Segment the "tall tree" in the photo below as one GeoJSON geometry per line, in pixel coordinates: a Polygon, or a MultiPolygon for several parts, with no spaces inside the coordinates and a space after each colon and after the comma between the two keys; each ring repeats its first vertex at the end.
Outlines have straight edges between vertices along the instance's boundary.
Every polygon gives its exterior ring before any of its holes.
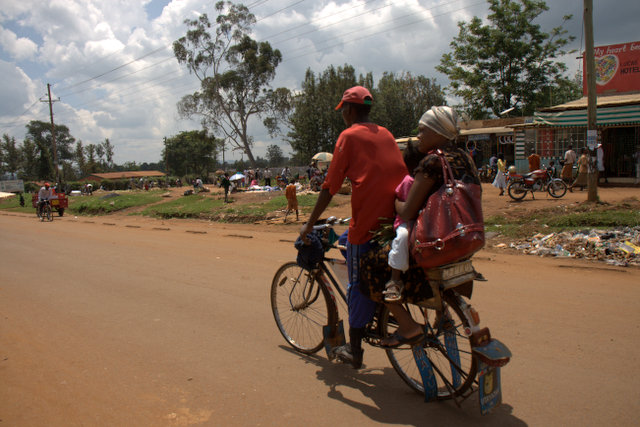
{"type": "Polygon", "coordinates": [[[3,171],[14,173],[18,172],[20,165],[21,161],[20,150],[16,143],[15,137],[11,137],[7,134],[3,134],[1,146],[3,154],[2,162],[4,163],[3,167],[3,171]]]}
{"type": "Polygon", "coordinates": [[[38,149],[35,142],[31,138],[26,138],[23,142],[21,148],[21,152],[20,156],[22,161],[22,167],[21,165],[22,172],[19,176],[23,179],[33,180],[34,179],[38,179],[37,169],[38,171],[38,149]]]}
{"type": "Polygon", "coordinates": [[[216,136],[226,139],[234,148],[245,153],[255,168],[255,161],[252,151],[253,139],[248,132],[249,121],[255,117],[268,119],[267,126],[272,133],[278,125],[279,117],[272,110],[277,103],[273,101],[274,92],[269,86],[275,75],[275,71],[282,58],[280,51],[272,48],[268,42],[257,42],[249,36],[250,29],[255,22],[255,18],[244,5],[237,5],[227,1],[220,1],[214,6],[218,14],[213,24],[205,13],[195,20],[185,20],[188,30],[186,35],[173,43],[174,54],[180,64],[184,64],[201,82],[200,90],[183,97],[178,106],[179,114],[184,117],[201,116],[204,129],[211,129],[216,136]]]}
{"type": "MultiPolygon", "coordinates": [[[[443,55],[436,69],[449,77],[452,94],[462,98],[464,102],[463,108],[470,117],[476,119],[488,118],[491,114],[498,116],[501,111],[514,107],[514,114],[532,114],[540,98],[540,91],[557,81],[566,70],[565,64],[557,61],[557,57],[565,53],[563,49],[574,37],[566,37],[567,32],[560,25],[546,34],[534,20],[549,8],[543,0],[488,0],[490,11],[487,25],[477,16],[469,22],[458,22],[459,33],[450,44],[452,51],[443,55]]],[[[570,19],[569,15],[563,17],[563,24],[570,19]]]]}
{"type": "Polygon", "coordinates": [[[85,149],[83,145],[82,141],[77,141],[74,153],[74,159],[77,165],[79,172],[80,176],[88,175],[87,164],[85,154],[85,149]]]}
{"type": "Polygon", "coordinates": [[[114,164],[113,160],[114,152],[114,147],[110,142],[108,138],[105,138],[105,140],[102,144],[102,148],[103,147],[106,160],[105,167],[106,165],[106,170],[110,170],[113,168],[114,164]]]}
{"type": "Polygon", "coordinates": [[[290,124],[291,130],[286,137],[294,151],[294,160],[299,163],[307,164],[315,153],[323,151],[333,152],[333,148],[338,136],[344,129],[344,123],[340,114],[334,111],[335,107],[341,98],[344,91],[350,87],[359,84],[371,87],[371,76],[356,78],[355,69],[346,63],[343,67],[330,66],[324,71],[316,76],[311,69],[307,69],[301,90],[293,99],[293,111],[290,117],[290,124]]]}
{"type": "Polygon", "coordinates": [[[385,72],[372,93],[375,106],[372,110],[371,117],[373,121],[385,127],[394,135],[398,137],[409,135],[417,128],[419,120],[423,113],[432,106],[445,104],[444,94],[440,86],[436,84],[434,80],[421,75],[414,76],[407,72],[397,75],[393,73],[385,72]]]}
{"type": "Polygon", "coordinates": [[[272,144],[267,147],[266,158],[267,156],[268,163],[270,167],[275,167],[283,165],[284,157],[283,151],[278,145],[272,144]]]}
{"type": "MultiPolygon", "coordinates": [[[[51,179],[56,175],[53,166],[53,144],[50,123],[39,121],[31,121],[27,126],[27,138],[35,142],[38,152],[37,179],[51,179]]],[[[63,162],[70,162],[73,158],[71,147],[76,139],[71,135],[67,126],[58,124],[55,128],[56,151],[58,162],[61,167],[63,162]]]]}
{"type": "Polygon", "coordinates": [[[86,155],[86,174],[96,173],[100,171],[98,163],[96,157],[96,144],[89,144],[84,148],[86,155]]]}
{"type": "Polygon", "coordinates": [[[203,130],[199,131],[184,131],[175,136],[166,139],[162,157],[167,160],[169,170],[167,172],[172,175],[183,176],[189,174],[197,175],[205,177],[214,170],[216,161],[216,148],[219,143],[214,137],[208,135],[206,131],[203,130]]]}

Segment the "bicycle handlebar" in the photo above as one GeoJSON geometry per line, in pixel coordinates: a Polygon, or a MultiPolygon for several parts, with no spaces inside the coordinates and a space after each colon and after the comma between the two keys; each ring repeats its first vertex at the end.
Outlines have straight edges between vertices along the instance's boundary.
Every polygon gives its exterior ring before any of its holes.
{"type": "Polygon", "coordinates": [[[313,230],[324,230],[328,228],[332,228],[335,225],[342,225],[349,224],[351,217],[347,218],[336,218],[335,216],[331,216],[325,220],[324,219],[322,224],[316,225],[313,226],[313,230]]]}

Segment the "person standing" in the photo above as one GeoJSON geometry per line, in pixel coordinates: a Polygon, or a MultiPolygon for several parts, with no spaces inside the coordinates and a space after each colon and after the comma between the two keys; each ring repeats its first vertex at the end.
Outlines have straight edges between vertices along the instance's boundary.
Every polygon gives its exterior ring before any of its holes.
{"type": "Polygon", "coordinates": [[[266,186],[271,186],[271,170],[268,168],[266,168],[264,172],[265,187],[266,186]]]}
{"type": "Polygon", "coordinates": [[[221,185],[224,189],[224,202],[228,204],[228,199],[229,189],[231,185],[231,183],[229,179],[228,173],[225,172],[223,176],[222,175],[221,185]]]}
{"type": "Polygon", "coordinates": [[[635,162],[636,175],[635,184],[640,184],[640,145],[638,145],[637,144],[635,153],[633,155],[635,162]]]}
{"type": "Polygon", "coordinates": [[[408,172],[394,137],[387,129],[372,122],[368,117],[374,100],[369,90],[361,86],[355,86],[346,90],[336,110],[341,112],[346,128],[340,135],[336,144],[331,163],[315,206],[307,222],[301,227],[300,238],[305,242],[310,242],[307,236],[336,193],[341,189],[345,177],[350,178],[352,185],[352,194],[351,198],[352,216],[349,227],[347,246],[347,261],[349,284],[347,289],[349,326],[349,343],[332,349],[333,353],[343,361],[349,363],[357,370],[362,366],[363,351],[360,343],[365,335],[365,326],[372,320],[377,304],[363,295],[359,290],[360,272],[360,260],[372,247],[371,240],[375,231],[380,225],[380,218],[394,218],[395,189],[408,172]]]}
{"type": "Polygon", "coordinates": [[[504,154],[499,152],[497,160],[497,169],[496,176],[492,184],[495,187],[500,189],[499,197],[500,196],[504,195],[504,191],[507,186],[506,183],[506,162],[504,159],[504,154]]]}
{"type": "Polygon", "coordinates": [[[530,156],[528,157],[529,167],[529,171],[532,172],[540,169],[541,160],[539,155],[535,152],[534,148],[531,152],[530,156]]]}
{"type": "Polygon", "coordinates": [[[600,179],[600,178],[604,176],[604,183],[608,183],[608,181],[604,164],[604,153],[601,142],[599,143],[596,148],[596,154],[598,174],[598,183],[600,179]]]}
{"type": "Polygon", "coordinates": [[[571,183],[573,179],[573,166],[576,161],[577,157],[576,153],[573,150],[572,144],[568,144],[568,149],[564,155],[564,162],[563,167],[561,173],[561,177],[566,183],[571,183]]]}
{"type": "Polygon", "coordinates": [[[287,200],[287,208],[285,214],[284,221],[286,224],[286,219],[289,213],[295,210],[296,216],[296,221],[300,220],[299,219],[298,203],[296,193],[296,180],[294,177],[291,182],[287,186],[285,189],[285,196],[287,200]]]}

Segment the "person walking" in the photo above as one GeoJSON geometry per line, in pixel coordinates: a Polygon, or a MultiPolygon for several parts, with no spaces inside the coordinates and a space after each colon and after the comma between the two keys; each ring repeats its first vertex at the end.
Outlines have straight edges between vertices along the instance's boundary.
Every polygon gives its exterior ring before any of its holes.
{"type": "Polygon", "coordinates": [[[573,188],[579,185],[582,192],[587,185],[588,167],[589,160],[588,155],[588,151],[585,147],[581,151],[581,155],[578,161],[578,174],[574,182],[569,186],[569,190],[573,193],[573,188]]]}
{"type": "Polygon", "coordinates": [[[500,196],[504,195],[504,192],[507,186],[506,183],[506,163],[504,159],[504,154],[499,152],[497,162],[497,169],[496,176],[492,184],[495,187],[500,189],[499,197],[500,196]]]}
{"type": "Polygon", "coordinates": [[[355,86],[346,90],[336,110],[341,112],[346,128],[340,135],[334,150],[333,157],[316,203],[308,220],[301,228],[300,237],[304,242],[309,243],[308,235],[312,230],[314,225],[329,204],[332,198],[341,188],[345,177],[350,178],[352,185],[352,194],[351,198],[352,216],[349,227],[347,246],[347,262],[349,281],[347,290],[349,327],[349,343],[332,349],[332,353],[358,370],[362,365],[363,353],[361,342],[365,335],[366,325],[372,320],[377,304],[362,294],[359,288],[360,276],[360,260],[372,247],[371,241],[373,234],[380,226],[380,218],[394,218],[395,189],[407,174],[407,169],[394,137],[387,129],[372,122],[369,117],[373,102],[373,98],[369,90],[361,86],[355,86]]]}

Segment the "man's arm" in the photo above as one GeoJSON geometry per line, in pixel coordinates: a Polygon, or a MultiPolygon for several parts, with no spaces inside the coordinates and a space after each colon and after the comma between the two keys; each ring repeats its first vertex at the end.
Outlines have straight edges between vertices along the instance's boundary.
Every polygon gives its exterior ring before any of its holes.
{"type": "Polygon", "coordinates": [[[333,196],[328,189],[322,189],[312,212],[308,220],[301,228],[300,233],[300,237],[305,243],[309,243],[307,236],[307,234],[311,232],[314,225],[331,201],[333,196]]]}

